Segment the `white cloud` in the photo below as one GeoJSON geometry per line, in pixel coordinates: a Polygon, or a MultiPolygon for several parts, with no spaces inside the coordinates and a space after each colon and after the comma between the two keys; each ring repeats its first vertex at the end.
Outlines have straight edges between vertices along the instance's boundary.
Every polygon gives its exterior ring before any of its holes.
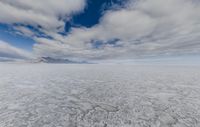
{"type": "MultiPolygon", "coordinates": [[[[46,54],[56,55],[62,57],[71,57],[91,59],[121,58],[132,58],[148,56],[165,55],[170,55],[199,53],[200,49],[200,3],[194,0],[169,0],[165,1],[161,0],[140,0],[136,2],[132,0],[130,0],[124,8],[113,10],[107,11],[101,19],[100,23],[95,26],[91,28],[74,28],[68,36],[62,36],[55,33],[49,32],[45,32],[54,38],[53,42],[46,40],[46,43],[42,43],[37,44],[34,48],[37,53],[41,55],[46,54]],[[91,41],[95,40],[99,40],[104,42],[102,48],[96,49],[93,48],[91,41]],[[120,41],[115,43],[120,46],[113,45],[106,42],[113,39],[119,39],[120,41]],[[50,44],[55,46],[49,46],[50,44]]],[[[40,39],[38,42],[42,42],[40,39]]]]}
{"type": "MultiPolygon", "coordinates": [[[[105,12],[99,23],[91,28],[87,28],[83,27],[79,28],[73,28],[67,36],[58,34],[57,35],[58,27],[64,28],[64,21],[57,18],[82,10],[85,4],[83,0],[77,0],[75,3],[74,0],[62,0],[58,2],[51,0],[46,0],[38,2],[34,0],[20,0],[12,1],[14,0],[0,1],[0,21],[9,23],[20,22],[35,25],[40,25],[44,27],[44,29],[39,29],[44,33],[53,38],[53,39],[34,37],[34,40],[38,42],[34,47],[34,52],[39,56],[48,56],[66,58],[89,59],[87,60],[96,59],[115,59],[119,58],[121,59],[143,57],[148,56],[167,55],[190,54],[200,53],[200,2],[196,0],[169,0],[165,1],[161,0],[131,0],[122,8],[113,9],[105,12]],[[101,41],[100,47],[95,48],[94,46],[97,41],[101,41]],[[118,39],[119,41],[112,43],[108,43],[114,39],[118,39]]],[[[29,35],[31,34],[31,32],[22,28],[18,29],[18,30],[29,35]]]]}
{"type": "Polygon", "coordinates": [[[0,22],[9,24],[18,23],[36,26],[40,26],[48,30],[58,30],[60,26],[62,29],[64,26],[64,20],[68,20],[66,19],[69,18],[71,14],[76,13],[83,9],[85,5],[85,0],[59,0],[59,2],[54,0],[0,0],[0,22]],[[64,19],[60,19],[64,17],[66,18],[64,19]]]}
{"type": "Polygon", "coordinates": [[[35,34],[33,31],[26,27],[21,26],[17,26],[13,28],[17,31],[17,34],[26,36],[31,37],[33,37],[35,34]]]}
{"type": "Polygon", "coordinates": [[[15,47],[11,45],[6,42],[0,40],[0,57],[2,58],[6,58],[21,59],[28,59],[33,58],[33,55],[30,53],[21,49],[15,47]]]}

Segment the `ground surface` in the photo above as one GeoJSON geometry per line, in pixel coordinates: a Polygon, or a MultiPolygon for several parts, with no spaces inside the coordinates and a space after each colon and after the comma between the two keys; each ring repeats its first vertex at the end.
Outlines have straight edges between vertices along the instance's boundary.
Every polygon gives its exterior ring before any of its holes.
{"type": "Polygon", "coordinates": [[[59,65],[37,64],[0,64],[0,127],[200,127],[200,67],[196,66],[148,66],[126,65],[59,65]]]}

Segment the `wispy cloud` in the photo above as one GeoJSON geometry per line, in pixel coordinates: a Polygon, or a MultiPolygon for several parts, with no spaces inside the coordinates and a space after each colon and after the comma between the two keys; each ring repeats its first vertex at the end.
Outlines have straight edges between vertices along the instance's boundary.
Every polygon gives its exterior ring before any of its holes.
{"type": "Polygon", "coordinates": [[[16,59],[31,59],[35,57],[30,53],[21,49],[15,47],[11,45],[6,42],[0,40],[0,58],[16,59]]]}

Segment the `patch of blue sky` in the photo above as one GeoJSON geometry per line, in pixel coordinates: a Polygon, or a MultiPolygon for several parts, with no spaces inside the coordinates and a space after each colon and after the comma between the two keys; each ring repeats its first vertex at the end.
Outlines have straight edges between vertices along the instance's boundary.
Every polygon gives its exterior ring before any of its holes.
{"type": "Polygon", "coordinates": [[[0,24],[0,40],[7,42],[12,45],[16,47],[24,49],[30,51],[32,51],[32,48],[35,43],[35,41],[33,39],[23,36],[16,34],[10,25],[0,24]]]}

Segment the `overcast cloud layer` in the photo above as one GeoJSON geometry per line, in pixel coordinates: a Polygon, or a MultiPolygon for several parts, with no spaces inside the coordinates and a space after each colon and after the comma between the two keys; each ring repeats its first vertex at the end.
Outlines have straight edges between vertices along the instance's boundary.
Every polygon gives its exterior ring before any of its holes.
{"type": "Polygon", "coordinates": [[[150,56],[168,55],[187,54],[193,54],[200,53],[200,2],[196,0],[166,0],[168,1],[160,0],[131,0],[122,7],[116,7],[104,12],[104,14],[99,23],[91,28],[79,27],[81,28],[73,28],[68,35],[62,35],[57,32],[62,32],[64,27],[64,22],[70,19],[71,15],[83,11],[86,6],[86,1],[82,0],[60,0],[59,2],[54,0],[0,0],[0,22],[10,24],[17,23],[34,26],[38,31],[52,38],[38,37],[38,33],[26,27],[20,26],[15,26],[15,29],[21,33],[32,38],[38,43],[34,45],[34,52],[38,57],[47,56],[59,58],[82,59],[86,60],[111,59],[129,59],[150,56]]]}

